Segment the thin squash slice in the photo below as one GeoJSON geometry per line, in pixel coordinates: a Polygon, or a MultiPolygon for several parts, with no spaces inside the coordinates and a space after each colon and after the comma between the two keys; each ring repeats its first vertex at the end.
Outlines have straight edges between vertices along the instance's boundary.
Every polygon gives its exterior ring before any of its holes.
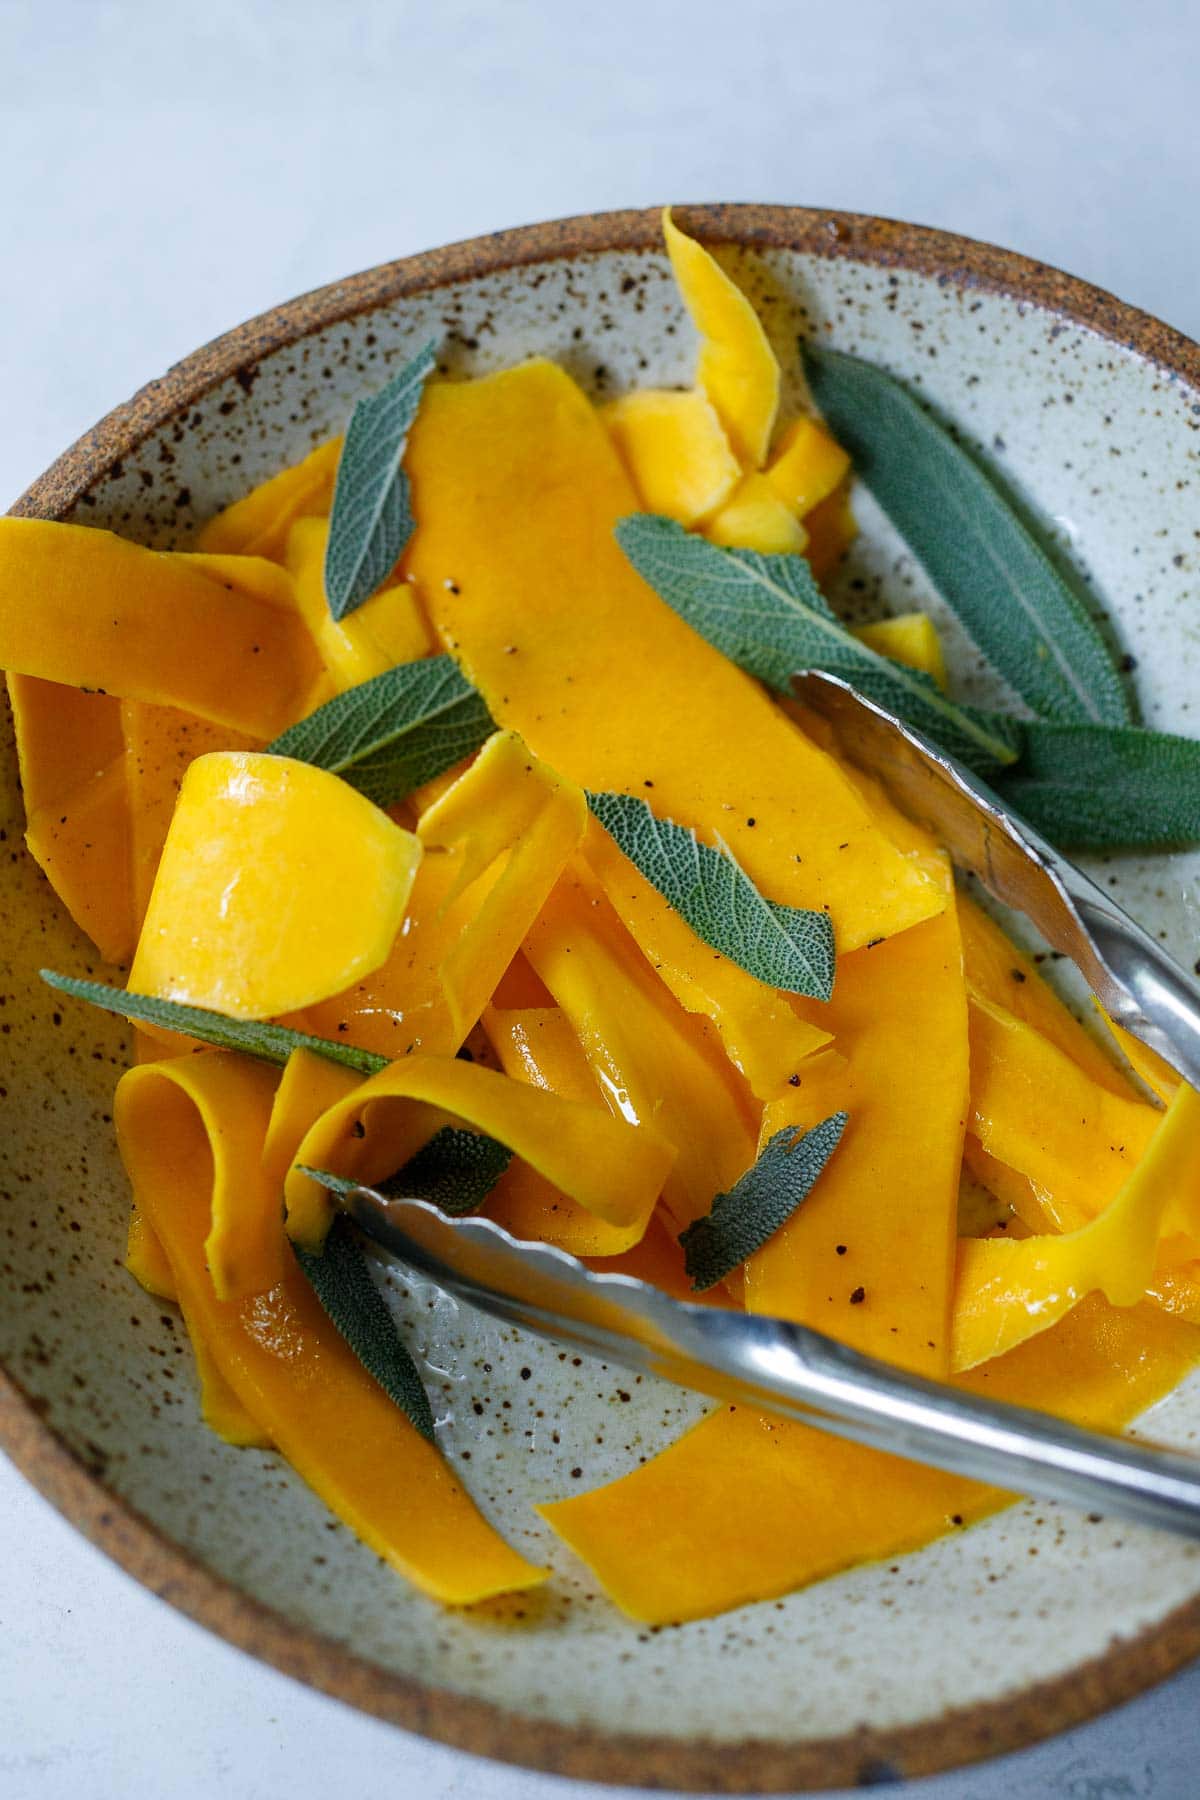
{"type": "Polygon", "coordinates": [[[206,522],[197,538],[200,551],[265,557],[282,564],[285,559],[289,533],[296,520],[309,515],[328,515],[331,504],[343,439],[339,436],[319,445],[300,462],[263,482],[206,522]]]}

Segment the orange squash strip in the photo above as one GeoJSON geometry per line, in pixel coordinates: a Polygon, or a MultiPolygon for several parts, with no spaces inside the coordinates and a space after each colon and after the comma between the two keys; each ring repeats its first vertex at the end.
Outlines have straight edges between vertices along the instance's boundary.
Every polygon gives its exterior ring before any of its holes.
{"type": "Polygon", "coordinates": [[[221,1301],[214,1293],[205,1265],[212,1182],[212,1154],[200,1106],[211,1102],[210,1078],[224,1053],[209,1054],[129,1071],[119,1084],[114,1111],[120,1146],[137,1198],[169,1255],[186,1316],[238,1400],[312,1489],[368,1546],[424,1592],[445,1604],[464,1605],[542,1582],[546,1573],[509,1548],[483,1519],[436,1449],[417,1432],[354,1358],[290,1256],[282,1256],[282,1278],[269,1292],[241,1301],[221,1301]]]}
{"type": "MultiPolygon", "coordinates": [[[[561,1538],[588,1564],[612,1600],[632,1618],[652,1625],[694,1619],[786,1593],[860,1562],[896,1556],[1007,1503],[1008,1495],[740,1407],[708,1417],[659,1456],[606,1487],[537,1509],[561,1538]]],[[[1118,1429],[1176,1385],[1200,1356],[1200,1331],[1144,1307],[1115,1311],[1094,1295],[1048,1333],[954,1383],[970,1391],[1038,1408],[1098,1429],[1118,1429]]]]}
{"type": "Polygon", "coordinates": [[[1178,1089],[1180,1078],[1177,1072],[1151,1048],[1115,1022],[1097,1000],[1096,1006],[1122,1052],[1137,1075],[1164,1104],[1169,1102],[1178,1089]]]}
{"type": "Polygon", "coordinates": [[[712,1021],[734,1066],[744,1075],[754,1095],[765,1100],[778,1097],[806,1058],[829,1042],[831,1033],[813,1018],[802,1017],[786,996],[768,987],[700,941],[690,927],[617,847],[611,836],[592,819],[585,842],[585,857],[620,919],[662,981],[686,1010],[705,1015],[712,1021]]]}
{"type": "Polygon", "coordinates": [[[78,687],[103,688],[107,694],[175,706],[268,741],[298,717],[320,668],[308,632],[293,611],[228,587],[179,557],[144,549],[105,531],[38,520],[0,519],[0,667],[78,687]]]}
{"type": "Polygon", "coordinates": [[[342,441],[339,436],[317,447],[298,464],[284,470],[247,493],[204,525],[197,540],[199,551],[262,556],[278,562],[284,561],[289,530],[297,518],[329,513],[342,441]]]}
{"type": "Polygon", "coordinates": [[[329,611],[324,584],[324,565],[329,523],[323,518],[304,517],[296,520],[287,538],[286,565],[294,580],[295,604],[311,633],[336,690],[340,691],[376,676],[397,663],[420,659],[430,650],[429,632],[411,587],[403,582],[384,588],[342,621],[335,621],[329,611]]]}
{"type": "Polygon", "coordinates": [[[709,1210],[714,1194],[731,1186],[754,1159],[756,1115],[748,1094],[698,1020],[684,1012],[653,974],[614,915],[585,864],[573,863],[550,897],[526,941],[525,954],[570,1023],[612,1108],[662,1134],[678,1153],[661,1196],[676,1231],[709,1210]]]}
{"type": "Polygon", "coordinates": [[[164,1299],[175,1300],[177,1296],[169,1262],[157,1236],[135,1203],[131,1208],[124,1261],[127,1270],[147,1292],[164,1299]]]}
{"type": "Polygon", "coordinates": [[[72,916],[107,962],[124,962],[130,957],[136,938],[133,897],[130,815],[125,762],[123,756],[65,797],[28,815],[25,844],[72,916]]]}
{"type": "Polygon", "coordinates": [[[852,785],[832,759],[793,729],[758,686],[688,628],[634,573],[612,535],[617,521],[638,503],[594,409],[562,370],[537,360],[482,381],[431,385],[409,441],[408,460],[419,527],[407,560],[438,633],[484,696],[497,723],[515,730],[559,773],[588,789],[627,791],[653,799],[655,811],[712,838],[719,833],[760,890],[773,900],[801,907],[830,907],[840,951],[900,931],[942,910],[943,893],[878,831],[852,785]]]}
{"type": "Polygon", "coordinates": [[[1130,1306],[1140,1299],[1153,1278],[1161,1220],[1171,1195],[1182,1192],[1200,1193],[1200,1096],[1183,1084],[1159,1124],[1146,1151],[1108,1207],[1079,1230],[1065,1235],[1041,1235],[1019,1240],[996,1238],[965,1240],[959,1243],[952,1325],[952,1366],[966,1370],[1004,1353],[1051,1326],[1087,1293],[1099,1289],[1113,1306],[1130,1306]]]}
{"type": "Polygon", "coordinates": [[[27,816],[51,806],[92,781],[124,753],[119,701],[111,696],[11,672],[6,676],[13,715],[21,788],[27,816]]]}
{"type": "Polygon", "coordinates": [[[969,1104],[967,1008],[956,914],[952,903],[940,917],[880,945],[840,959],[832,1002],[824,1011],[842,1056],[830,1069],[819,1055],[786,1098],[767,1106],[763,1116],[763,1139],[788,1124],[810,1128],[839,1109],[850,1115],[838,1150],[802,1207],[746,1266],[746,1306],[817,1326],[859,1349],[937,1378],[949,1368],[949,1317],[963,1129],[969,1104]]]}
{"type": "Polygon", "coordinates": [[[245,1407],[223,1375],[204,1338],[201,1328],[190,1318],[186,1308],[181,1307],[195,1362],[200,1391],[200,1412],[205,1425],[227,1443],[240,1448],[272,1448],[271,1439],[245,1407]]]}
{"type": "MultiPolygon", "coordinates": [[[[615,1256],[631,1248],[645,1233],[646,1221],[618,1224],[601,1219],[581,1206],[523,1161],[514,1160],[491,1192],[483,1210],[515,1237],[546,1241],[579,1256],[615,1256]]],[[[484,1014],[484,1028],[505,1074],[583,1104],[602,1104],[602,1095],[576,1035],[560,1008],[552,1005],[502,1009],[491,1005],[484,1014]]]]}
{"type": "MultiPolygon", "coordinates": [[[[579,1104],[475,1064],[456,1059],[416,1054],[388,1066],[327,1110],[303,1138],[296,1162],[369,1183],[398,1169],[428,1135],[429,1108],[440,1109],[507,1145],[546,1178],[599,1217],[617,1225],[645,1221],[675,1156],[662,1135],[648,1126],[636,1127],[596,1106],[579,1104]],[[414,1137],[414,1104],[427,1129],[414,1137]]],[[[330,1219],[325,1192],[294,1167],[287,1179],[287,1227],[292,1238],[308,1247],[319,1248],[330,1219]]]]}

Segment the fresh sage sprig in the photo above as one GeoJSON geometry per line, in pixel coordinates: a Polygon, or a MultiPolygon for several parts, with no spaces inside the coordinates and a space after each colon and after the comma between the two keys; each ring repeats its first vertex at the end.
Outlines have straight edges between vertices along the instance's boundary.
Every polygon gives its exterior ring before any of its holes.
{"type": "Polygon", "coordinates": [[[685,1267],[695,1292],[711,1289],[761,1248],[789,1219],[813,1187],[840,1142],[850,1115],[840,1110],[806,1133],[791,1125],[774,1133],[753,1165],[729,1191],[716,1195],[709,1214],[693,1222],[678,1236],[685,1253],[685,1267]]]}
{"type": "Polygon", "coordinates": [[[186,1035],[221,1049],[238,1051],[283,1066],[294,1050],[305,1049],[369,1077],[387,1066],[387,1059],[371,1052],[268,1022],[239,1020],[215,1011],[132,992],[93,981],[73,977],[43,969],[40,977],[51,987],[70,996],[137,1022],[186,1035]]]}
{"type": "Polygon", "coordinates": [[[1004,801],[1053,843],[1079,849],[1180,846],[1200,842],[1200,741],[1138,728],[1060,724],[1038,721],[1025,725],[1022,760],[994,782],[1004,801]]]}
{"type": "Polygon", "coordinates": [[[1019,721],[1002,715],[985,713],[947,700],[930,676],[891,661],[857,640],[832,613],[803,557],[718,547],[663,516],[640,514],[621,519],[616,529],[619,544],[636,570],[687,623],[718,650],[779,693],[791,694],[793,675],[815,669],[836,674],[938,742],[974,771],[987,776],[1016,761],[1020,739],[1019,721]]]}
{"type": "Polygon", "coordinates": [[[832,924],[827,913],[794,908],[766,900],[727,850],[701,845],[693,831],[656,816],[642,799],[618,793],[588,793],[589,808],[620,849],[703,942],[770,987],[827,1001],[833,993],[836,951],[832,924]]]}
{"type": "Polygon", "coordinates": [[[336,1217],[318,1254],[293,1245],[297,1261],[329,1318],[367,1372],[402,1411],[422,1436],[433,1442],[434,1422],[431,1406],[414,1359],[402,1341],[388,1307],[373,1280],[349,1219],[336,1217]]]}
{"type": "Polygon", "coordinates": [[[425,382],[436,364],[436,347],[432,342],[425,345],[379,392],[356,403],[347,431],[337,469],[324,568],[326,597],[332,617],[339,621],[369,599],[388,576],[407,545],[414,528],[408,477],[400,466],[408,434],[415,419],[425,382]]]}
{"type": "Polygon", "coordinates": [[[339,694],[287,729],[268,749],[336,773],[380,807],[388,807],[478,749],[495,728],[482,697],[462,676],[452,658],[444,654],[399,665],[339,694]]]}
{"type": "Polygon", "coordinates": [[[1111,654],[1092,617],[1033,536],[975,461],[898,381],[878,367],[852,356],[806,342],[802,347],[805,370],[814,399],[863,480],[985,655],[1038,715],[1059,720],[1127,726],[1132,718],[1126,691],[1111,654]]]}

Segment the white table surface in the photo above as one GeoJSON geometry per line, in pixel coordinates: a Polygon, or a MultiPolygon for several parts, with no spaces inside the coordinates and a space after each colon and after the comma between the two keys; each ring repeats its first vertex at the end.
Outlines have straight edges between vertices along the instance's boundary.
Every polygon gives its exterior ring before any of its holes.
{"type": "MultiPolygon", "coordinates": [[[[815,203],[920,220],[1020,249],[1097,282],[1200,336],[1195,236],[1200,149],[1195,107],[1200,18],[1191,0],[975,0],[688,0],[245,0],[0,0],[0,396],[0,505],[101,414],[196,345],[261,308],[349,271],[456,238],[538,218],[663,200],[750,199],[815,203]]],[[[595,1800],[604,1792],[479,1762],[358,1716],[256,1664],[178,1616],[112,1568],[0,1460],[0,1794],[7,1800],[212,1800],[313,1800],[335,1790],[399,1800],[595,1800]]],[[[1100,1722],[1013,1760],[901,1790],[938,1800],[1060,1796],[1075,1800],[1190,1800],[1197,1792],[1199,1670],[1100,1722]]]]}

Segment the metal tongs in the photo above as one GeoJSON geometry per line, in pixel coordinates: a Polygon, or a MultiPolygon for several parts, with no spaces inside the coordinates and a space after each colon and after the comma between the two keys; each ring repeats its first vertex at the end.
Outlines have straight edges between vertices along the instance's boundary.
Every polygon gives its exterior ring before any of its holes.
{"type": "MultiPolygon", "coordinates": [[[[894,1369],[810,1329],[774,1318],[679,1302],[633,1277],[595,1272],[561,1249],[519,1241],[485,1218],[452,1220],[425,1202],[393,1198],[362,1188],[334,1197],[376,1244],[463,1301],[523,1329],[720,1399],[745,1402],[836,1435],[1000,1487],[1200,1537],[1200,1460],[1073,1427],[1040,1412],[996,1402],[894,1369]]],[[[832,724],[847,755],[882,780],[903,811],[930,828],[958,866],[974,873],[997,899],[1027,914],[1049,943],[1073,962],[1114,1019],[1155,1050],[1192,1085],[1200,1088],[1200,987],[1103,890],[1000,805],[994,796],[950,758],[836,677],[810,674],[796,679],[796,694],[832,724]]]]}

